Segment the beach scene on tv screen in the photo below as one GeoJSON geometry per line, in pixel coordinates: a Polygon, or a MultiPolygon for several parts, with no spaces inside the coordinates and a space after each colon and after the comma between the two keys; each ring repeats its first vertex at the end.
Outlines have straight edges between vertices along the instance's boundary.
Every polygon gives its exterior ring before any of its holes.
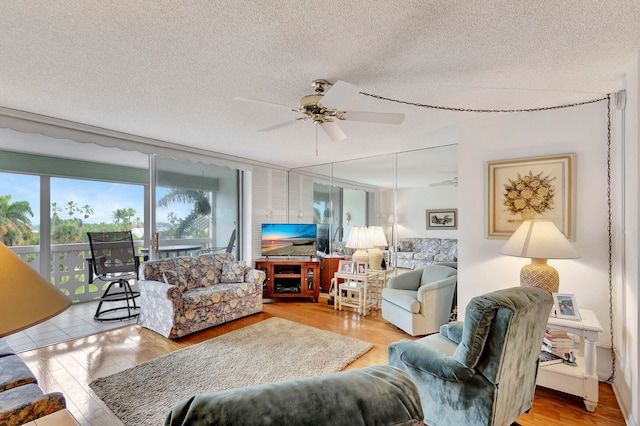
{"type": "Polygon", "coordinates": [[[263,224],[262,229],[261,252],[263,256],[316,256],[316,224],[263,224]]]}

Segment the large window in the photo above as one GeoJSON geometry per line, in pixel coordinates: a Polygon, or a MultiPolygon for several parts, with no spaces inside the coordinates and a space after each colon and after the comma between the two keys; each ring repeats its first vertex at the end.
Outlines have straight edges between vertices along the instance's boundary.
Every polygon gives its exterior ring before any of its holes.
{"type": "Polygon", "coordinates": [[[51,212],[51,244],[68,244],[88,242],[86,232],[131,230],[136,240],[142,240],[144,236],[144,186],[140,185],[88,180],[64,178],[52,178],[50,186],[51,212]]]}
{"type": "Polygon", "coordinates": [[[0,241],[8,246],[21,246],[38,245],[40,240],[39,232],[40,226],[40,178],[36,176],[16,173],[6,173],[0,172],[0,241]]]}

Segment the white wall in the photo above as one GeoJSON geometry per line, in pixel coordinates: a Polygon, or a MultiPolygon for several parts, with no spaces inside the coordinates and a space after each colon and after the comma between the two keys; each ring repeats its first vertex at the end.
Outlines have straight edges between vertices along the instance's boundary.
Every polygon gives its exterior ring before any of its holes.
{"type": "Polygon", "coordinates": [[[426,209],[446,209],[458,207],[458,188],[450,185],[446,186],[441,186],[418,188],[400,189],[397,191],[398,233],[398,238],[417,237],[446,238],[458,238],[458,230],[426,230],[426,209]]]}
{"type": "MultiPolygon", "coordinates": [[[[616,340],[618,372],[613,384],[613,388],[623,413],[627,415],[627,425],[638,425],[640,400],[638,380],[640,344],[638,336],[639,323],[638,306],[638,292],[640,251],[639,232],[639,217],[640,179],[639,175],[640,161],[639,147],[640,141],[640,52],[628,71],[624,82],[627,98],[624,125],[624,195],[624,206],[625,228],[617,232],[617,244],[625,248],[619,280],[620,285],[616,300],[618,308],[616,312],[616,340]]],[[[617,176],[621,186],[622,176],[617,176]]]]}
{"type": "MultiPolygon", "coordinates": [[[[460,130],[459,161],[459,277],[458,298],[460,306],[466,306],[471,297],[491,291],[519,285],[519,270],[530,260],[500,255],[499,251],[506,240],[486,238],[487,161],[575,153],[575,240],[572,245],[582,256],[576,260],[553,260],[548,263],[560,272],[560,292],[576,294],[577,306],[593,310],[604,327],[598,346],[607,347],[610,343],[608,293],[607,186],[606,160],[607,146],[607,102],[558,110],[529,113],[484,115],[477,120],[464,123],[460,130]]],[[[599,371],[606,378],[611,371],[599,371]]]]}

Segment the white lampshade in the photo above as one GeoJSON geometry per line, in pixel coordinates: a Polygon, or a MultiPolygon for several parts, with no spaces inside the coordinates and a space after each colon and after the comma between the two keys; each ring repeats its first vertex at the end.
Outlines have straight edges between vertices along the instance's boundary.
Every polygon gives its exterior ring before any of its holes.
{"type": "Polygon", "coordinates": [[[47,320],[65,310],[70,306],[70,301],[59,291],[2,243],[0,244],[0,338],[47,320]]]}
{"type": "Polygon", "coordinates": [[[526,220],[518,227],[499,253],[511,256],[532,258],[532,262],[522,268],[520,276],[521,285],[532,285],[544,288],[550,292],[557,292],[559,288],[559,280],[557,271],[546,263],[548,259],[572,259],[581,257],[552,221],[544,220],[526,220]]]}
{"type": "Polygon", "coordinates": [[[386,247],[388,243],[385,236],[384,231],[382,226],[369,226],[368,229],[370,236],[371,242],[374,247],[386,247]]]}
{"type": "Polygon", "coordinates": [[[383,256],[381,249],[381,247],[386,247],[388,243],[384,234],[384,229],[380,226],[369,226],[368,230],[371,242],[374,247],[369,250],[369,265],[370,269],[381,269],[381,265],[383,256]]]}
{"type": "Polygon", "coordinates": [[[366,226],[354,226],[351,230],[345,246],[349,248],[357,249],[352,256],[352,260],[356,261],[369,263],[369,256],[364,249],[372,248],[373,246],[366,226]]]}

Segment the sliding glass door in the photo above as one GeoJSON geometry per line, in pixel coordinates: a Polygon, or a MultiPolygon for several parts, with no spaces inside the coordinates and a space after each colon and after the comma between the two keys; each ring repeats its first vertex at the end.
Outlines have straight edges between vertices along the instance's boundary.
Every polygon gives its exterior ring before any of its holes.
{"type": "Polygon", "coordinates": [[[157,156],[154,160],[155,166],[155,182],[154,197],[155,218],[151,248],[149,256],[153,258],[169,256],[193,254],[205,249],[218,253],[228,252],[238,259],[239,249],[239,170],[157,156]]]}

